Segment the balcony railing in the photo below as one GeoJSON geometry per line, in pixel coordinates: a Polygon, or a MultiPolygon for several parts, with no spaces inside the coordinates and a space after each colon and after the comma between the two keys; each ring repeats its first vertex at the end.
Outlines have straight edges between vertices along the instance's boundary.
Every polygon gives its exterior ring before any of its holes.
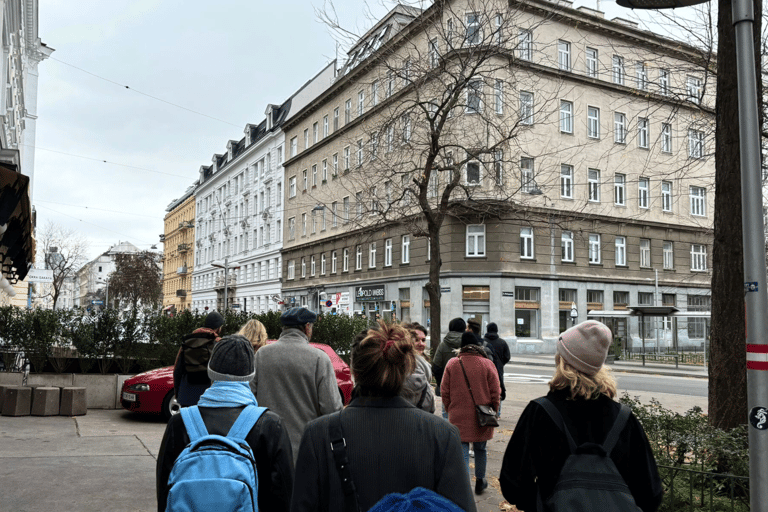
{"type": "Polygon", "coordinates": [[[178,251],[179,253],[183,253],[187,252],[190,248],[190,244],[189,244],[183,243],[185,244],[179,244],[178,247],[178,251]]]}
{"type": "Polygon", "coordinates": [[[188,269],[187,266],[180,266],[179,268],[178,266],[177,273],[179,275],[185,275],[188,273],[188,269]]]}
{"type": "Polygon", "coordinates": [[[176,296],[179,297],[186,297],[187,295],[187,291],[183,289],[178,289],[180,290],[176,290],[176,296]]]}

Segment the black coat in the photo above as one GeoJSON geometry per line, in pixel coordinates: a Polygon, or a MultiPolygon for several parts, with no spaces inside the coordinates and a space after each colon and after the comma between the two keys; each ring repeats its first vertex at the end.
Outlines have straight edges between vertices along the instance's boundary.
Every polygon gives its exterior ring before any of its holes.
{"type": "MultiPolygon", "coordinates": [[[[388,398],[356,397],[341,413],[341,421],[353,480],[356,486],[361,510],[368,510],[385,495],[393,492],[406,493],[418,486],[431,490],[451,500],[468,512],[474,512],[476,508],[470,486],[466,463],[464,462],[458,430],[442,418],[418,409],[400,396],[388,398]]],[[[343,511],[344,497],[339,476],[330,447],[330,436],[328,431],[329,415],[318,418],[307,425],[302,438],[296,465],[297,469],[291,506],[291,512],[318,511],[343,511]]]]}
{"type": "MultiPolygon", "coordinates": [[[[245,438],[255,457],[258,482],[258,505],[260,511],[288,511],[293,487],[293,457],[290,441],[281,419],[276,413],[266,410],[245,438]]],[[[165,511],[169,489],[168,480],[175,461],[190,441],[180,413],[170,419],[163,438],[157,460],[156,477],[158,512],[165,511]]],[[[209,434],[226,435],[244,407],[228,408],[219,408],[199,407],[200,412],[209,434]]]]}
{"type": "Polygon", "coordinates": [[[501,399],[504,400],[506,396],[506,390],[504,382],[504,366],[509,362],[511,358],[509,346],[505,340],[501,339],[497,333],[486,333],[483,339],[491,348],[494,352],[496,357],[493,358],[499,377],[502,392],[501,399]]]}
{"type": "MultiPolygon", "coordinates": [[[[540,405],[532,401],[527,406],[517,423],[504,455],[500,476],[501,493],[509,503],[526,512],[535,512],[537,508],[537,490],[541,488],[542,498],[550,495],[566,459],[570,453],[567,440],[548,414],[540,405]]],[[[653,512],[660,506],[663,491],[655,460],[646,436],[639,421],[631,414],[611,454],[611,458],[630,489],[637,504],[644,512],[653,512]]],[[[620,404],[603,395],[593,400],[569,400],[570,390],[558,390],[547,395],[561,414],[577,445],[587,442],[603,443],[620,409],[620,404]]]]}

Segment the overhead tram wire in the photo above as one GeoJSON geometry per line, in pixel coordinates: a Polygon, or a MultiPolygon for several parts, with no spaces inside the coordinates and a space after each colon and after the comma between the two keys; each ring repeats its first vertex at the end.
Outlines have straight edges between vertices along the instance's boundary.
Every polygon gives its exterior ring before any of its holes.
{"type": "Polygon", "coordinates": [[[132,236],[121,233],[99,225],[84,220],[77,217],[60,212],[53,209],[49,207],[42,205],[35,205],[50,211],[56,214],[65,216],[79,221],[93,226],[100,229],[114,233],[120,236],[128,239],[132,239],[139,242],[140,245],[154,245],[153,243],[149,243],[144,241],[140,241],[136,238],[132,236]]]}
{"type": "Polygon", "coordinates": [[[36,204],[40,203],[44,203],[67,206],[72,207],[82,208],[90,210],[101,211],[133,216],[148,218],[157,219],[158,217],[154,215],[145,215],[134,213],[114,210],[104,209],[87,206],[77,205],[73,204],[56,202],[43,200],[35,200],[34,203],[36,204]]]}

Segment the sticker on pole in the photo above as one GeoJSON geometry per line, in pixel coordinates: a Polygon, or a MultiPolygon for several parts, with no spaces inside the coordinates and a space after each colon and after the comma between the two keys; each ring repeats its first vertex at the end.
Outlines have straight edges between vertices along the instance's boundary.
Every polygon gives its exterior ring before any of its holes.
{"type": "Polygon", "coordinates": [[[758,282],[745,282],[744,285],[744,291],[747,292],[757,292],[758,290],[758,282]]]}
{"type": "Polygon", "coordinates": [[[750,422],[753,427],[758,430],[768,430],[768,408],[762,407],[755,407],[750,411],[749,418],[750,422]]]}

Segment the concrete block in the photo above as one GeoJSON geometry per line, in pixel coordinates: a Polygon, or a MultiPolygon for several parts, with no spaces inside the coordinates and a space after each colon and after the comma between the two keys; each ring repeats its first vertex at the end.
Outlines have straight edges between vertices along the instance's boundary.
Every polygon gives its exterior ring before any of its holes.
{"type": "Polygon", "coordinates": [[[18,386],[22,385],[23,378],[23,374],[18,372],[0,372],[0,385],[9,386],[18,386]]]}
{"type": "Polygon", "coordinates": [[[85,415],[87,412],[87,406],[86,387],[66,387],[61,389],[60,413],[61,415],[68,416],[85,415]]]}
{"type": "Polygon", "coordinates": [[[88,401],[87,407],[93,409],[115,409],[115,402],[117,375],[83,374],[75,374],[73,386],[86,388],[88,401]]]}
{"type": "Polygon", "coordinates": [[[60,406],[60,388],[56,387],[35,387],[32,396],[32,401],[31,414],[34,416],[54,416],[59,414],[60,406]]]}
{"type": "Polygon", "coordinates": [[[28,378],[27,385],[34,387],[70,387],[74,385],[74,379],[73,374],[39,374],[31,373],[28,378]]]}
{"type": "Polygon", "coordinates": [[[31,399],[32,391],[31,387],[13,386],[5,387],[2,416],[26,416],[30,415],[31,407],[31,399]]]}

